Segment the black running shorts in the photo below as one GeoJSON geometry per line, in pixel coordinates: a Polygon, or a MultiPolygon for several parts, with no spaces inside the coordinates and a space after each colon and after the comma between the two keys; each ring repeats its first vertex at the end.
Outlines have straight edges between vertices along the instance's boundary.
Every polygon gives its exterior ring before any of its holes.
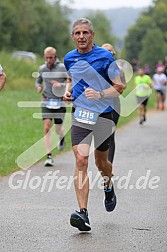
{"type": "Polygon", "coordinates": [[[138,106],[140,104],[144,104],[142,105],[146,106],[148,102],[148,96],[144,97],[142,97],[136,96],[137,100],[137,102],[138,106]]]}
{"type": "Polygon", "coordinates": [[[50,109],[44,106],[41,107],[42,111],[42,116],[43,120],[48,119],[52,120],[53,119],[54,119],[54,123],[57,124],[62,124],[63,122],[66,111],[66,107],[62,107],[58,109],[50,109]]]}
{"type": "Polygon", "coordinates": [[[91,125],[79,122],[76,121],[74,117],[73,113],[75,109],[73,107],[72,114],[72,123],[71,134],[72,146],[78,145],[81,144],[86,144],[91,145],[93,135],[94,137],[94,146],[97,150],[101,151],[105,151],[109,149],[110,136],[111,136],[115,129],[115,125],[113,121],[112,122],[113,116],[112,112],[99,114],[100,115],[95,125],[91,125]]]}

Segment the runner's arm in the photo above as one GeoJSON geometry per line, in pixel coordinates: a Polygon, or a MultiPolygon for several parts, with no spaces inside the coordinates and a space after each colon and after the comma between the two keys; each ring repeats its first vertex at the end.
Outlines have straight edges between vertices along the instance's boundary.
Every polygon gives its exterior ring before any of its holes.
{"type": "Polygon", "coordinates": [[[121,82],[120,84],[113,83],[113,86],[110,87],[106,89],[99,91],[97,91],[91,88],[85,88],[85,94],[88,99],[98,99],[105,98],[118,97],[121,93],[122,95],[123,90],[126,88],[126,84],[121,82]]]}
{"type": "Polygon", "coordinates": [[[68,77],[66,83],[66,90],[63,96],[63,100],[66,101],[72,101],[73,100],[72,95],[72,81],[71,77],[68,77]]]}
{"type": "Polygon", "coordinates": [[[42,71],[41,73],[40,69],[39,67],[38,74],[38,75],[35,85],[37,93],[41,93],[43,89],[43,87],[42,82],[43,84],[42,71]]]}
{"type": "Polygon", "coordinates": [[[4,71],[2,71],[2,73],[0,75],[0,90],[3,88],[6,82],[6,75],[4,71]]]}

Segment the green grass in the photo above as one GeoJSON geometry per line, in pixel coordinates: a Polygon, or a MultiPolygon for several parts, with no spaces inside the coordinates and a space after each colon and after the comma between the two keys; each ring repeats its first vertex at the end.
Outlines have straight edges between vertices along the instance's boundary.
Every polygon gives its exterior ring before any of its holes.
{"type": "MultiPolygon", "coordinates": [[[[36,94],[35,90],[30,89],[24,90],[12,90],[8,89],[3,91],[0,95],[1,116],[0,117],[1,132],[0,137],[0,153],[1,157],[0,168],[0,175],[2,176],[12,172],[19,169],[19,168],[16,162],[17,157],[29,148],[43,137],[43,124],[41,119],[37,119],[33,118],[33,113],[40,113],[40,108],[21,108],[16,105],[20,101],[39,101],[41,97],[39,94],[36,94]]],[[[65,151],[70,149],[70,138],[69,133],[66,138],[67,143],[65,151]]],[[[53,152],[54,156],[59,153],[59,151],[55,149],[53,152]]],[[[27,155],[27,159],[29,158],[27,155]]]]}

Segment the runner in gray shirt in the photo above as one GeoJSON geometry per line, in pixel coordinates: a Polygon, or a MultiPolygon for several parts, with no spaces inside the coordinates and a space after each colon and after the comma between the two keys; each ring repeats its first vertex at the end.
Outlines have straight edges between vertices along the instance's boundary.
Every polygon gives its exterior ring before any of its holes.
{"type": "Polygon", "coordinates": [[[63,150],[65,145],[64,133],[63,122],[66,111],[65,105],[62,100],[62,96],[63,96],[66,84],[67,77],[67,73],[63,63],[60,62],[56,55],[56,49],[52,47],[47,47],[44,51],[45,64],[40,66],[38,72],[38,77],[36,83],[36,89],[38,93],[42,93],[42,102],[41,106],[42,112],[42,116],[44,124],[44,140],[47,154],[47,158],[45,162],[45,166],[53,166],[53,161],[51,152],[52,150],[52,143],[50,134],[50,130],[52,125],[52,119],[54,119],[55,128],[56,132],[59,136],[60,140],[57,146],[59,150],[63,150]]]}

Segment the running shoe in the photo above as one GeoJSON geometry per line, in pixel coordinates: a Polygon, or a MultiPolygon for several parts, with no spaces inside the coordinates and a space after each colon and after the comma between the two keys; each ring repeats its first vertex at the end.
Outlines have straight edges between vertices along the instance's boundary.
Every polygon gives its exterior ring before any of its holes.
{"type": "Polygon", "coordinates": [[[72,213],[70,219],[70,224],[74,227],[78,228],[81,231],[90,231],[91,229],[89,220],[87,210],[86,212],[84,211],[79,211],[81,212],[76,211],[72,213]]]}
{"type": "Polygon", "coordinates": [[[44,165],[47,166],[53,166],[54,163],[53,160],[52,156],[48,156],[46,160],[44,165]]]}
{"type": "Polygon", "coordinates": [[[112,189],[106,189],[104,190],[105,194],[104,204],[107,212],[110,212],[114,210],[117,202],[116,196],[115,194],[113,184],[111,188],[112,189]]]}
{"type": "Polygon", "coordinates": [[[66,143],[64,138],[62,138],[58,143],[57,147],[59,151],[62,151],[65,147],[66,143]]]}
{"type": "Polygon", "coordinates": [[[139,124],[142,125],[143,123],[143,119],[140,119],[139,124]]]}

